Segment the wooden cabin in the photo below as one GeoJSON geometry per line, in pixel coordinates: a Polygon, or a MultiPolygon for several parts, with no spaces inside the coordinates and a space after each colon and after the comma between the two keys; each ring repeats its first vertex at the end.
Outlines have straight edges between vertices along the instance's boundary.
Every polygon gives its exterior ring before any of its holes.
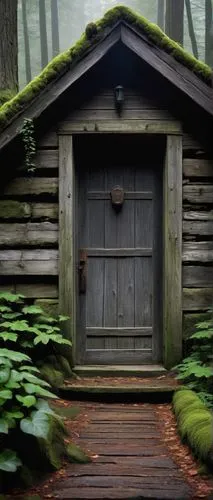
{"type": "Polygon", "coordinates": [[[183,340],[199,318],[203,318],[212,306],[213,292],[213,169],[212,132],[213,98],[210,68],[195,59],[168,38],[157,28],[125,7],[115,7],[98,24],[91,23],[80,42],[50,63],[46,70],[14,98],[0,109],[0,158],[2,174],[0,198],[0,289],[18,292],[48,308],[69,315],[65,333],[73,341],[73,362],[75,366],[149,365],[171,367],[181,359],[183,340]],[[29,173],[24,166],[26,154],[23,147],[23,125],[26,118],[33,120],[36,140],[35,173],[29,173]]]}

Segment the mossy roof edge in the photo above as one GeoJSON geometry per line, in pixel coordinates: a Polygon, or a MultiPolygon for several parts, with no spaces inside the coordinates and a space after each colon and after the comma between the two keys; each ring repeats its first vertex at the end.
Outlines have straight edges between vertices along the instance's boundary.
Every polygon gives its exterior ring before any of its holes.
{"type": "Polygon", "coordinates": [[[50,61],[41,73],[37,76],[22,90],[11,99],[0,107],[0,131],[7,127],[14,117],[19,114],[33,102],[49,84],[53,82],[70,69],[71,65],[83,57],[86,52],[104,38],[108,30],[113,28],[119,21],[124,21],[148,37],[153,43],[176,59],[179,62],[184,65],[207,84],[210,85],[211,81],[212,71],[210,67],[187,52],[177,43],[169,38],[158,26],[152,23],[126,6],[119,5],[107,11],[103,18],[95,23],[90,23],[81,37],[73,46],[50,61]]]}

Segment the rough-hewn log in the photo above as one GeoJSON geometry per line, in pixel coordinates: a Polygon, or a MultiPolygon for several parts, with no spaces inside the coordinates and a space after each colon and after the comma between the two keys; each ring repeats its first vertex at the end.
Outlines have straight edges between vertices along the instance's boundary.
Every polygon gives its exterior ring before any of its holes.
{"type": "Polygon", "coordinates": [[[185,132],[184,131],[183,138],[183,150],[185,155],[189,152],[193,151],[194,153],[197,152],[204,152],[203,147],[199,142],[197,139],[196,139],[191,135],[185,132]]]}
{"type": "Polygon", "coordinates": [[[212,240],[207,242],[184,242],[183,245],[183,254],[182,256],[183,262],[213,262],[213,244],[212,240]]]}
{"type": "Polygon", "coordinates": [[[209,160],[201,159],[184,159],[183,164],[183,172],[186,177],[213,177],[213,161],[209,160]]]}
{"type": "Polygon", "coordinates": [[[211,288],[184,288],[183,291],[183,310],[186,311],[209,309],[212,308],[213,304],[213,287],[211,288]]]}
{"type": "Polygon", "coordinates": [[[213,185],[197,184],[188,184],[183,186],[183,201],[200,204],[211,203],[213,203],[213,185]]]}
{"type": "Polygon", "coordinates": [[[213,266],[190,266],[184,265],[183,268],[183,286],[186,287],[200,288],[201,287],[212,287],[213,285],[213,266]]]}
{"type": "Polygon", "coordinates": [[[54,276],[58,274],[58,250],[0,250],[0,275],[11,275],[9,276],[18,275],[52,275],[54,276]]]}
{"type": "Polygon", "coordinates": [[[39,283],[13,283],[11,284],[0,284],[0,292],[4,292],[9,291],[12,293],[19,293],[24,295],[25,297],[30,298],[57,298],[58,296],[58,288],[57,284],[39,283]]]}
{"type": "Polygon", "coordinates": [[[58,204],[56,203],[33,203],[32,205],[31,203],[32,218],[35,219],[41,219],[58,220],[58,204]]]}
{"type": "Polygon", "coordinates": [[[38,148],[58,148],[58,136],[56,130],[52,129],[54,130],[48,130],[45,134],[44,132],[43,136],[38,139],[38,148]]]}
{"type": "Polygon", "coordinates": [[[46,194],[52,196],[56,196],[58,191],[58,178],[31,178],[27,177],[25,178],[17,178],[15,179],[5,186],[4,191],[4,195],[11,196],[37,196],[46,194]]]}
{"type": "Polygon", "coordinates": [[[211,211],[184,211],[183,214],[183,218],[184,220],[197,221],[213,221],[213,210],[209,210],[211,211]]]}
{"type": "Polygon", "coordinates": [[[58,224],[48,222],[36,223],[29,223],[21,224],[14,223],[12,224],[0,224],[0,236],[1,234],[0,243],[0,247],[35,246],[40,246],[57,245],[58,241],[58,224]]]}
{"type": "Polygon", "coordinates": [[[0,200],[0,219],[26,219],[30,217],[31,215],[31,209],[29,204],[27,203],[21,202],[14,200],[0,200]]]}
{"type": "Polygon", "coordinates": [[[208,236],[212,235],[213,237],[213,219],[212,221],[208,220],[210,221],[183,221],[183,234],[203,236],[208,236]]]}

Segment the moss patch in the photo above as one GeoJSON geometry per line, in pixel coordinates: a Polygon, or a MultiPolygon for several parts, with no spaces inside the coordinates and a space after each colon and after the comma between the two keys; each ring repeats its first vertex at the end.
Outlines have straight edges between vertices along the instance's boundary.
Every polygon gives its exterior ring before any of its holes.
{"type": "Polygon", "coordinates": [[[60,416],[67,419],[75,419],[79,414],[81,410],[79,407],[71,406],[73,407],[65,407],[61,406],[61,407],[54,405],[54,403],[52,403],[51,406],[55,412],[56,413],[60,416]]]}
{"type": "Polygon", "coordinates": [[[67,446],[67,457],[71,463],[87,463],[91,461],[91,458],[85,454],[83,450],[79,447],[73,443],[72,443],[67,446]]]}
{"type": "Polygon", "coordinates": [[[211,413],[200,399],[197,394],[190,390],[186,389],[181,389],[176,391],[173,398],[173,406],[176,417],[181,438],[187,440],[195,455],[202,461],[212,464],[211,452],[212,448],[212,439],[213,419],[211,413]]]}
{"type": "Polygon", "coordinates": [[[56,299],[37,299],[33,302],[38,306],[41,307],[45,313],[46,314],[49,316],[51,316],[56,317],[58,314],[58,300],[56,299]]]}
{"type": "Polygon", "coordinates": [[[0,201],[0,218],[3,219],[15,219],[28,218],[31,216],[31,212],[30,205],[26,203],[22,203],[17,201],[11,200],[3,200],[5,201],[0,201]]]}
{"type": "Polygon", "coordinates": [[[63,74],[70,69],[71,65],[75,63],[85,55],[86,51],[97,44],[117,22],[124,21],[147,36],[149,40],[176,59],[208,84],[210,85],[212,72],[211,68],[188,53],[177,43],[166,36],[158,26],[150,22],[130,9],[124,6],[118,6],[108,11],[103,18],[95,23],[90,23],[78,42],[68,50],[54,58],[39,75],[35,78],[21,91],[12,99],[4,104],[0,110],[0,130],[2,130],[9,124],[12,119],[24,109],[51,83],[63,74]]]}
{"type": "Polygon", "coordinates": [[[63,385],[64,380],[63,373],[62,375],[61,371],[57,370],[50,364],[43,364],[40,369],[40,371],[44,380],[45,380],[50,384],[53,389],[57,389],[63,385]]]}

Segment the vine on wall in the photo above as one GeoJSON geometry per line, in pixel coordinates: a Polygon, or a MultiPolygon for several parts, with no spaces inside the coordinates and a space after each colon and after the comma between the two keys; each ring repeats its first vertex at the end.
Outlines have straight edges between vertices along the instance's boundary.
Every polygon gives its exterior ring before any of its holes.
{"type": "Polygon", "coordinates": [[[28,173],[33,173],[35,172],[36,166],[34,162],[36,152],[36,148],[35,133],[33,120],[28,118],[25,118],[21,133],[24,146],[25,156],[25,166],[28,173]]]}

